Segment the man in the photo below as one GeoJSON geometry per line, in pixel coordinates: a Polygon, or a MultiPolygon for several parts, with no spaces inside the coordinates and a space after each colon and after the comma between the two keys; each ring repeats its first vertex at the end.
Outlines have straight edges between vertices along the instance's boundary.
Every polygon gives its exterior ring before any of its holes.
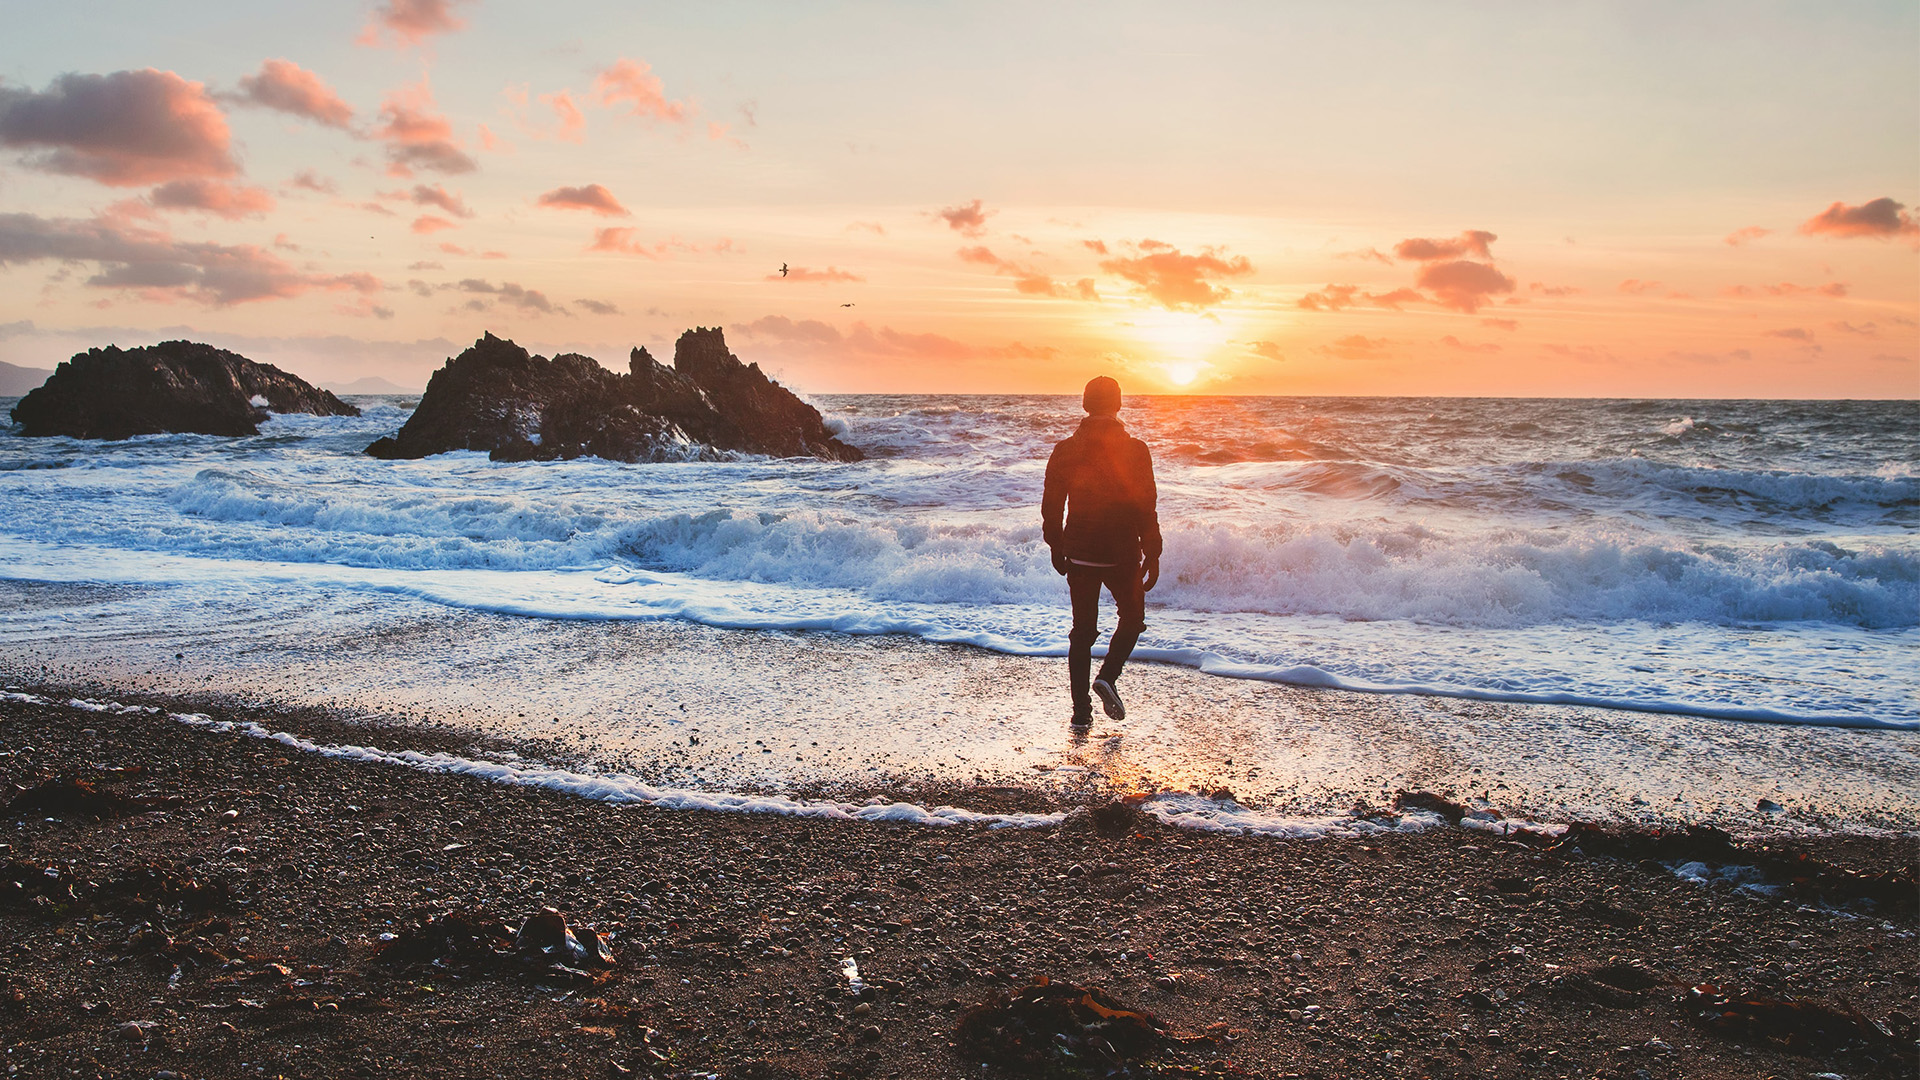
{"type": "Polygon", "coordinates": [[[1162,544],[1156,509],[1157,495],[1149,451],[1143,441],[1130,437],[1117,417],[1122,401],[1120,385],[1103,375],[1087,383],[1082,400],[1087,415],[1073,435],[1057,444],[1047,464],[1042,504],[1043,536],[1051,551],[1054,569],[1068,578],[1073,623],[1069,639],[1069,668],[1073,727],[1086,727],[1092,720],[1091,695],[1098,695],[1107,716],[1117,721],[1125,718],[1125,707],[1114,686],[1144,626],[1144,598],[1157,582],[1162,544]],[[1097,633],[1099,594],[1104,585],[1118,609],[1118,622],[1097,678],[1091,679],[1091,648],[1097,633]]]}

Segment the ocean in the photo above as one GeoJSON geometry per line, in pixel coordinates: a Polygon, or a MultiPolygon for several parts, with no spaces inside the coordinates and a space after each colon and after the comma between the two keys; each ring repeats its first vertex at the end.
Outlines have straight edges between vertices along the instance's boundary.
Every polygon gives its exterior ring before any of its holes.
{"type": "MultiPolygon", "coordinates": [[[[1390,694],[1587,705],[1756,722],[1920,729],[1920,404],[1904,402],[1680,401],[1361,398],[1131,397],[1121,418],[1154,452],[1166,552],[1137,657],[1242,679],[1390,694]]],[[[547,620],[680,620],[715,627],[903,635],[1035,658],[1064,654],[1067,598],[1041,540],[1038,506],[1046,454],[1082,415],[1066,396],[819,396],[814,403],[870,459],[854,464],[738,456],[718,461],[493,463],[475,452],[388,463],[359,452],[403,423],[415,398],[360,398],[361,418],[272,417],[257,437],[154,436],[109,443],[0,435],[0,575],[12,580],[166,587],[172,594],[293,594],[303,587],[547,620]]]]}

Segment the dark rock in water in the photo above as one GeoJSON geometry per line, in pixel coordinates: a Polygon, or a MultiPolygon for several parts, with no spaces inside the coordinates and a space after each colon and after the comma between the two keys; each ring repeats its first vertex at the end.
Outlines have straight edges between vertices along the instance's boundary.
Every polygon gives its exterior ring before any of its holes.
{"type": "Polygon", "coordinates": [[[674,369],[665,368],[643,348],[633,349],[627,375],[608,371],[588,357],[569,354],[548,358],[532,355],[511,341],[488,334],[433,375],[417,409],[396,436],[381,438],[366,453],[381,458],[416,458],[453,450],[485,450],[496,460],[550,460],[593,456],[622,461],[674,460],[700,456],[717,449],[785,456],[813,455],[838,460],[860,460],[861,452],[833,437],[816,410],[727,351],[720,329],[700,329],[686,332],[677,343],[674,369]]]}
{"type": "Polygon", "coordinates": [[[44,384],[24,397],[10,412],[24,435],[116,439],[145,434],[182,433],[239,436],[258,434],[258,424],[271,412],[356,416],[360,410],[284,371],[208,345],[185,341],[170,341],[147,347],[91,349],[60,365],[44,384]]]}

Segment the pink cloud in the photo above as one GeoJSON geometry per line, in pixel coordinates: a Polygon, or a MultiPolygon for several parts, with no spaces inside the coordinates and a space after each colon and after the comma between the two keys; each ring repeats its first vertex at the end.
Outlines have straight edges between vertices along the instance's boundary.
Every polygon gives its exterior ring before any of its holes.
{"type": "Polygon", "coordinates": [[[624,106],[631,116],[674,123],[683,123],[691,117],[692,107],[685,102],[670,100],[664,95],[664,85],[647,63],[623,58],[596,76],[594,90],[601,105],[611,108],[624,106]]]}
{"type": "Polygon", "coordinates": [[[1304,310],[1319,311],[1339,311],[1355,305],[1355,297],[1360,293],[1360,287],[1356,285],[1344,285],[1328,284],[1322,290],[1305,294],[1296,301],[1296,306],[1304,310]]]}
{"type": "Polygon", "coordinates": [[[424,185],[415,185],[409,196],[410,201],[415,205],[436,207],[459,218],[470,219],[476,215],[457,194],[449,192],[441,185],[428,186],[424,185]]]}
{"type": "Polygon", "coordinates": [[[1083,300],[1099,300],[1093,278],[1082,278],[1070,284],[1057,281],[1050,275],[1014,261],[1002,259],[985,246],[976,246],[958,250],[958,257],[965,262],[992,267],[996,273],[1013,277],[1016,292],[1022,295],[1083,300]]]}
{"type": "Polygon", "coordinates": [[[1749,298],[1763,295],[1775,297],[1790,296],[1821,296],[1833,298],[1845,297],[1848,293],[1848,285],[1840,282],[1831,282],[1817,286],[1803,285],[1787,282],[1755,287],[1741,285],[1731,286],[1723,290],[1723,295],[1733,298],[1749,298]]]}
{"type": "Polygon", "coordinates": [[[1265,340],[1258,340],[1247,343],[1250,352],[1255,355],[1274,362],[1283,362],[1285,358],[1278,343],[1265,340]]]}
{"type": "Polygon", "coordinates": [[[538,205],[558,209],[584,210],[603,216],[630,216],[630,212],[618,201],[606,187],[596,183],[578,187],[560,187],[542,194],[536,200],[538,205]]]}
{"type": "Polygon", "coordinates": [[[1809,344],[1813,339],[1811,334],[1806,329],[1796,327],[1766,331],[1763,336],[1785,339],[1809,344]]]}
{"type": "Polygon", "coordinates": [[[1422,261],[1456,259],[1469,254],[1491,260],[1489,245],[1497,239],[1497,235],[1481,230],[1466,230],[1454,238],[1440,239],[1414,238],[1401,241],[1393,250],[1400,259],[1422,261]]]}
{"type": "Polygon", "coordinates": [[[477,126],[481,147],[484,151],[496,153],[511,153],[514,149],[512,145],[494,133],[489,126],[483,123],[477,126]]]}
{"type": "Polygon", "coordinates": [[[1245,256],[1223,257],[1220,249],[1204,248],[1197,254],[1186,254],[1169,245],[1146,239],[1135,247],[1148,253],[1130,258],[1118,257],[1102,261],[1099,268],[1133,283],[1137,293],[1171,310],[1199,310],[1225,302],[1232,290],[1212,283],[1217,279],[1249,275],[1255,270],[1245,256]]]}
{"type": "Polygon", "coordinates": [[[411,231],[417,234],[426,235],[441,231],[458,227],[455,222],[440,217],[429,215],[422,215],[412,222],[411,231]]]}
{"type": "MultiPolygon", "coordinates": [[[[1392,259],[1375,248],[1370,247],[1351,251],[1334,253],[1334,257],[1340,259],[1353,259],[1367,261],[1375,261],[1388,265],[1392,265],[1392,259]]],[[[1404,241],[1403,245],[1417,242],[1415,241],[1404,241]]],[[[1418,241],[1418,243],[1433,243],[1430,241],[1418,241]]]]}
{"type": "Polygon", "coordinates": [[[1379,338],[1369,338],[1358,334],[1347,336],[1321,347],[1319,351],[1345,359],[1354,360],[1378,358],[1390,343],[1389,339],[1379,338]]]}
{"type": "Polygon", "coordinates": [[[1759,239],[1772,234],[1772,230],[1757,226],[1746,226],[1727,234],[1723,242],[1730,246],[1740,246],[1750,241],[1759,239]]]}
{"type": "Polygon", "coordinates": [[[296,115],[326,126],[349,129],[355,113],[318,75],[284,59],[269,59],[263,62],[258,73],[240,78],[240,101],[296,115]]]}
{"type": "Polygon", "coordinates": [[[173,73],[149,69],[100,75],[70,74],[59,76],[42,92],[0,86],[0,145],[27,152],[26,165],[42,171],[81,176],[109,186],[142,186],[189,178],[214,178],[234,176],[240,171],[230,152],[230,131],[220,108],[201,83],[188,81],[173,73]]]}
{"type": "Polygon", "coordinates": [[[1453,335],[1447,335],[1440,339],[1440,343],[1455,350],[1473,353],[1493,353],[1502,351],[1502,346],[1492,343],[1465,343],[1453,335]]]}
{"type": "Polygon", "coordinates": [[[1403,287],[1384,294],[1366,294],[1365,299],[1376,306],[1399,311],[1405,303],[1426,302],[1427,298],[1414,289],[1403,287]]]}
{"type": "Polygon", "coordinates": [[[1549,297],[1561,297],[1579,294],[1584,290],[1577,287],[1567,286],[1550,286],[1540,282],[1533,282],[1528,285],[1530,291],[1549,297]]]}
{"type": "Polygon", "coordinates": [[[1804,234],[1841,238],[1866,237],[1920,236],[1920,227],[1904,209],[1904,205],[1888,197],[1882,197],[1857,206],[1852,206],[1836,201],[1825,210],[1800,225],[1799,231],[1804,234]]]}
{"type": "Polygon", "coordinates": [[[453,7],[461,0],[388,0],[374,9],[367,26],[356,40],[356,44],[371,46],[379,44],[383,33],[392,37],[396,46],[416,46],[433,35],[455,31],[465,26],[464,21],[453,15],[453,7]]]}
{"type": "Polygon", "coordinates": [[[1625,279],[1618,286],[1618,292],[1630,295],[1643,295],[1663,289],[1663,283],[1656,281],[1649,281],[1638,279],[1625,279]]]}
{"type": "MultiPolygon", "coordinates": [[[[626,254],[655,259],[665,258],[674,251],[697,252],[701,250],[700,246],[673,238],[657,242],[649,246],[638,238],[638,230],[630,227],[610,227],[595,230],[594,240],[586,250],[591,251],[626,254]]],[[[723,251],[731,248],[731,240],[723,240],[713,245],[713,251],[723,251]]]]}
{"type": "Polygon", "coordinates": [[[970,203],[934,211],[934,216],[946,222],[949,227],[967,237],[976,238],[984,234],[987,218],[996,212],[982,210],[982,200],[974,199],[970,203]]]}
{"type": "Polygon", "coordinates": [[[1103,256],[1109,254],[1109,249],[1104,241],[1096,239],[1081,241],[1082,246],[1095,253],[1103,256]]]}
{"type": "Polygon", "coordinates": [[[766,280],[800,283],[817,283],[862,282],[864,278],[850,272],[839,270],[831,265],[824,270],[815,270],[804,267],[795,266],[789,268],[785,276],[777,272],[767,275],[766,280]]]}
{"type": "Polygon", "coordinates": [[[1501,273],[1491,265],[1462,260],[1443,262],[1430,262],[1422,267],[1415,283],[1420,287],[1432,291],[1441,306],[1469,314],[1474,313],[1494,295],[1513,292],[1515,281],[1501,273]]]}
{"type": "Polygon", "coordinates": [[[1519,324],[1517,320],[1504,318],[1482,318],[1480,322],[1482,326],[1508,331],[1516,330],[1519,324]]]}
{"type": "Polygon", "coordinates": [[[560,124],[555,137],[562,141],[579,143],[583,141],[583,134],[586,122],[584,115],[568,91],[564,90],[552,94],[542,95],[540,100],[551,108],[560,124]]]}
{"type": "Polygon", "coordinates": [[[275,202],[265,189],[259,187],[239,186],[202,178],[194,178],[173,181],[155,188],[148,197],[155,208],[166,210],[202,210],[230,220],[265,214],[274,208],[275,202]]]}
{"type": "Polygon", "coordinates": [[[1864,337],[1873,338],[1878,336],[1878,330],[1877,325],[1871,322],[1858,326],[1846,321],[1834,321],[1827,324],[1828,328],[1837,332],[1864,337]]]}
{"type": "Polygon", "coordinates": [[[131,229],[109,220],[44,219],[28,213],[0,214],[0,265],[48,260],[96,263],[98,271],[85,282],[91,287],[133,290],[147,299],[161,301],[185,300],[221,307],[256,301],[297,297],[313,291],[349,291],[372,295],[383,289],[379,279],[368,273],[319,274],[300,271],[270,252],[252,245],[229,246],[202,242],[178,242],[159,232],[131,229]]]}
{"type": "Polygon", "coordinates": [[[379,110],[383,123],[373,131],[374,136],[387,143],[390,176],[411,176],[414,168],[453,174],[474,171],[478,166],[461,148],[453,136],[451,124],[445,116],[437,113],[430,86],[425,80],[418,84],[399,87],[389,94],[379,110]]]}
{"type": "Polygon", "coordinates": [[[870,232],[878,236],[887,236],[887,231],[882,223],[875,221],[856,221],[849,224],[843,231],[849,232],[860,231],[870,232]]]}
{"type": "Polygon", "coordinates": [[[304,170],[294,176],[289,183],[294,188],[309,190],[326,195],[338,195],[338,188],[332,180],[319,176],[310,170],[304,170]]]}
{"type": "MultiPolygon", "coordinates": [[[[480,279],[464,279],[453,287],[462,292],[495,297],[499,301],[526,312],[544,314],[568,314],[564,308],[555,304],[539,290],[528,289],[514,282],[493,283],[480,279]]],[[[475,310],[484,310],[491,305],[489,301],[469,302],[469,307],[475,310]]]]}

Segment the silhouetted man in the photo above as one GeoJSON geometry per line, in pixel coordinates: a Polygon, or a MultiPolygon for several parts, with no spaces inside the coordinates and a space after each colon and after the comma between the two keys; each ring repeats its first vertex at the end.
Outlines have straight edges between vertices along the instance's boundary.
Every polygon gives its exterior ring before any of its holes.
{"type": "Polygon", "coordinates": [[[1157,495],[1149,451],[1143,441],[1130,437],[1117,417],[1122,401],[1119,383],[1102,375],[1086,384],[1082,405],[1088,414],[1073,435],[1057,444],[1047,464],[1042,505],[1043,535],[1051,551],[1054,569],[1068,578],[1073,620],[1068,653],[1074,727],[1088,726],[1092,718],[1091,695],[1098,695],[1108,718],[1124,720],[1125,708],[1114,686],[1144,627],[1144,597],[1157,583],[1162,545],[1156,510],[1157,495]],[[1113,595],[1119,619],[1097,678],[1091,679],[1091,647],[1097,635],[1099,596],[1102,585],[1113,595]]]}

